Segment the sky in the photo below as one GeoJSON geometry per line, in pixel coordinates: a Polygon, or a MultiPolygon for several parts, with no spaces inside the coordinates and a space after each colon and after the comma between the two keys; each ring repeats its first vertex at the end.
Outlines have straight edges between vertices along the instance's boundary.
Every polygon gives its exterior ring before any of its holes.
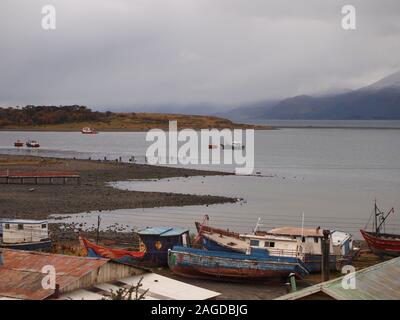
{"type": "Polygon", "coordinates": [[[80,104],[99,109],[115,110],[132,107],[144,110],[153,106],[192,106],[211,105],[220,110],[258,101],[279,99],[302,94],[321,94],[365,86],[389,74],[400,70],[400,1],[394,0],[133,0],[0,0],[0,106],[35,104],[55,105],[80,104]],[[356,7],[356,30],[344,30],[341,25],[342,16],[341,9],[346,3],[356,7]],[[52,4],[56,10],[56,30],[42,29],[42,6],[52,4]]]}

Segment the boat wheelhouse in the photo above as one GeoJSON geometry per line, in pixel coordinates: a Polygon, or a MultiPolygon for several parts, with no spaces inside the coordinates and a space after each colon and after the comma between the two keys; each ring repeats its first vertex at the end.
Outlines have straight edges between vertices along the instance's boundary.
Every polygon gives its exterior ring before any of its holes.
{"type": "Polygon", "coordinates": [[[49,238],[48,220],[31,220],[13,219],[11,220],[2,220],[0,223],[0,233],[1,239],[0,246],[5,248],[27,250],[43,250],[50,249],[51,245],[51,241],[49,238]]]}
{"type": "Polygon", "coordinates": [[[189,229],[168,227],[149,227],[136,232],[140,239],[138,244],[136,244],[136,250],[132,248],[108,247],[93,242],[83,237],[80,237],[81,242],[86,249],[88,256],[93,257],[107,258],[117,262],[135,266],[152,267],[166,266],[168,263],[168,250],[173,248],[173,246],[187,246],[190,244],[189,229]]]}

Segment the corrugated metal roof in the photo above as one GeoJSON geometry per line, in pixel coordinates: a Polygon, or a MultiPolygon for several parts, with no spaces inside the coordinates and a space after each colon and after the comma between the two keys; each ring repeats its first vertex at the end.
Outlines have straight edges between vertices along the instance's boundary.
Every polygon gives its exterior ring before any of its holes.
{"type": "Polygon", "coordinates": [[[293,300],[300,299],[318,292],[322,292],[330,296],[335,299],[342,300],[400,300],[400,257],[398,257],[361,270],[355,273],[355,289],[345,289],[342,285],[343,276],[339,278],[318,284],[278,298],[280,300],[293,300]]]}
{"type": "Polygon", "coordinates": [[[17,250],[3,249],[3,260],[4,264],[0,267],[0,296],[22,299],[36,299],[34,300],[44,299],[53,294],[53,290],[43,289],[42,284],[42,280],[45,275],[42,271],[42,268],[47,265],[54,266],[56,271],[56,283],[60,285],[60,291],[64,287],[78,280],[83,276],[106,264],[110,260],[102,259],[62,255],[25,251],[17,250]]]}
{"type": "Polygon", "coordinates": [[[139,281],[141,277],[143,277],[141,291],[145,290],[149,290],[145,296],[145,300],[201,300],[210,299],[219,296],[220,293],[192,285],[154,273],[147,273],[147,274],[125,278],[118,281],[118,284],[110,283],[98,284],[91,289],[83,290],[77,290],[70,293],[63,294],[59,299],[78,300],[99,300],[105,298],[110,293],[110,289],[114,290],[114,291],[126,285],[136,285],[139,281]]]}
{"type": "Polygon", "coordinates": [[[184,228],[164,227],[149,227],[138,231],[139,236],[140,235],[149,235],[168,236],[178,236],[189,231],[189,230],[184,228]]]}

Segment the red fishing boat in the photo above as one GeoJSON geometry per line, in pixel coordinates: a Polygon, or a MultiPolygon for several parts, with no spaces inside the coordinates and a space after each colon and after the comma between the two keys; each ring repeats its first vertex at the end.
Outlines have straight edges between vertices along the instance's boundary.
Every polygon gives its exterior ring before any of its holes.
{"type": "Polygon", "coordinates": [[[366,231],[365,228],[360,230],[363,237],[367,243],[371,251],[381,256],[383,255],[400,256],[400,235],[381,232],[384,230],[386,221],[389,216],[394,213],[394,208],[392,208],[386,213],[385,213],[379,209],[375,201],[373,216],[374,216],[373,223],[373,231],[366,231]]]}

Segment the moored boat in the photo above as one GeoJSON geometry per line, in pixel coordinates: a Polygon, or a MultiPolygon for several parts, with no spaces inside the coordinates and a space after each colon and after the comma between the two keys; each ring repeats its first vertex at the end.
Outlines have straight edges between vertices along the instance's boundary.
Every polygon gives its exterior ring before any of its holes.
{"type": "Polygon", "coordinates": [[[298,278],[302,278],[310,272],[303,262],[300,253],[292,255],[269,255],[268,250],[261,250],[250,248],[247,253],[243,253],[220,251],[211,251],[177,246],[168,252],[168,263],[170,270],[176,274],[187,277],[204,278],[216,280],[267,280],[273,278],[277,278],[286,279],[292,272],[298,278]]]}
{"type": "Polygon", "coordinates": [[[21,140],[17,140],[14,144],[15,147],[23,147],[24,144],[23,143],[21,140]]]}
{"type": "Polygon", "coordinates": [[[400,235],[396,234],[391,234],[383,232],[385,225],[386,221],[390,215],[394,213],[394,208],[391,208],[386,214],[378,208],[376,201],[375,202],[373,216],[374,216],[373,223],[373,231],[369,231],[365,230],[366,228],[360,230],[363,237],[367,243],[371,251],[380,256],[386,255],[395,256],[400,256],[400,235]]]}
{"type": "Polygon", "coordinates": [[[86,248],[88,257],[98,257],[107,258],[120,263],[136,266],[153,267],[166,266],[168,263],[168,250],[172,248],[175,245],[189,245],[189,230],[181,228],[160,227],[158,228],[146,228],[138,231],[137,233],[140,238],[140,243],[137,250],[134,250],[126,248],[118,248],[105,246],[97,244],[83,237],[80,237],[82,245],[86,248]]]}
{"type": "Polygon", "coordinates": [[[98,132],[93,128],[87,127],[85,127],[81,129],[81,133],[84,134],[97,134],[98,132]]]}
{"type": "Polygon", "coordinates": [[[26,142],[26,146],[30,148],[39,148],[40,146],[39,142],[35,140],[29,140],[26,142]]]}
{"type": "Polygon", "coordinates": [[[47,250],[51,248],[51,240],[49,239],[48,228],[48,222],[45,220],[33,220],[12,219],[8,220],[4,220],[0,221],[0,247],[11,249],[28,250],[47,250]]]}

